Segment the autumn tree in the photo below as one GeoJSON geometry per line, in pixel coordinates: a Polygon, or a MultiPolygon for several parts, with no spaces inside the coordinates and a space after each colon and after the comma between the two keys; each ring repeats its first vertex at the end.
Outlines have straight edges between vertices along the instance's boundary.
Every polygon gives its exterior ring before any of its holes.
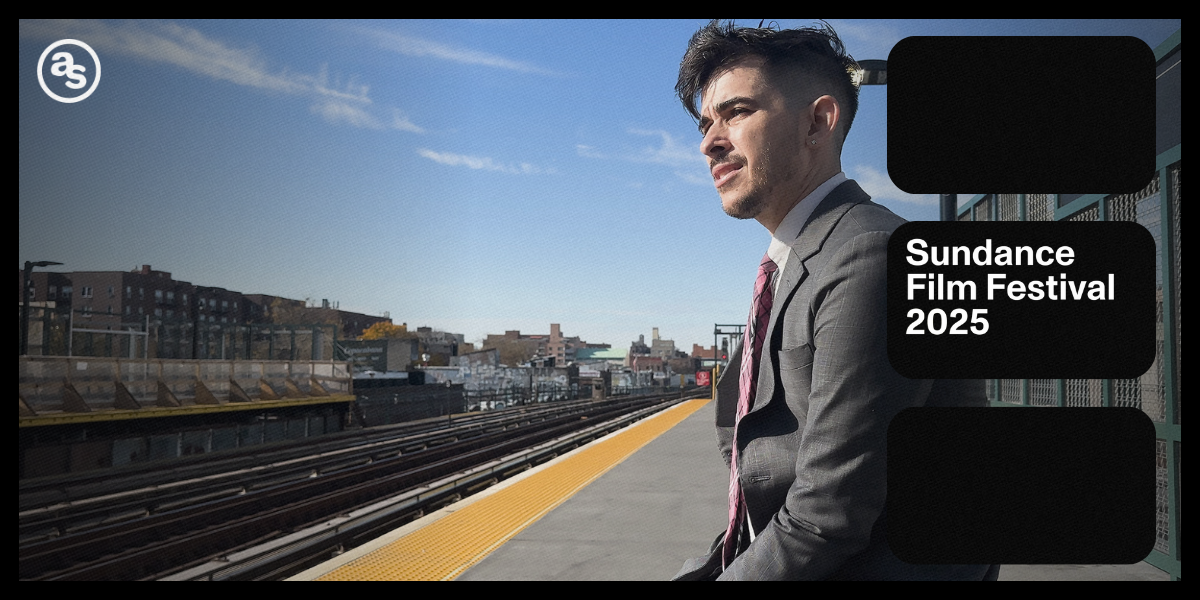
{"type": "Polygon", "coordinates": [[[406,324],[396,325],[386,321],[381,321],[375,323],[366,329],[359,339],[364,340],[399,339],[408,339],[416,336],[407,331],[406,324]]]}

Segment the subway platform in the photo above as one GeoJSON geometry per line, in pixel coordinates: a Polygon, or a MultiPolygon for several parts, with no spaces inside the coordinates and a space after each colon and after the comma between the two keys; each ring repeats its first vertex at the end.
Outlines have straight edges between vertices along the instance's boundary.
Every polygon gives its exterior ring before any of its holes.
{"type": "MultiPolygon", "coordinates": [[[[423,580],[510,581],[669,580],[687,558],[703,553],[726,521],[728,473],[718,455],[713,428],[713,405],[708,400],[691,400],[678,405],[416,521],[295,576],[290,580],[423,580]]],[[[999,580],[1050,581],[1168,581],[1170,575],[1144,562],[1131,565],[1004,565],[999,580]]]]}

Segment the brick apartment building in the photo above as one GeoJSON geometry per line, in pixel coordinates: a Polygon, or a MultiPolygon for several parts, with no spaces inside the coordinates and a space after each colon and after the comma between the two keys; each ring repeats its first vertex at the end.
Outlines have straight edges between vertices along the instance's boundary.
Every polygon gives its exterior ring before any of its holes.
{"type": "MultiPolygon", "coordinates": [[[[338,323],[341,339],[358,337],[367,328],[378,321],[391,322],[389,317],[374,316],[337,309],[326,301],[319,307],[307,307],[304,301],[261,294],[248,294],[212,286],[198,286],[186,281],[175,280],[170,272],[155,270],[144,264],[140,269],[129,271],[94,271],[60,272],[36,271],[31,274],[31,303],[52,302],[59,312],[72,311],[72,326],[76,329],[120,330],[131,328],[141,330],[147,325],[195,325],[231,326],[275,322],[272,306],[280,306],[295,310],[291,315],[294,324],[338,323]]],[[[19,303],[23,301],[24,273],[19,269],[19,303]]]]}
{"type": "Polygon", "coordinates": [[[197,287],[188,282],[174,280],[169,272],[155,271],[145,264],[141,269],[129,272],[115,271],[86,271],[65,273],[37,272],[32,273],[33,290],[32,301],[55,301],[59,307],[70,307],[74,312],[73,317],[78,327],[97,329],[118,329],[144,325],[148,317],[153,321],[191,319],[191,301],[196,298],[197,287]]]}
{"type": "Polygon", "coordinates": [[[519,330],[508,330],[503,335],[489,334],[484,341],[483,348],[495,348],[507,344],[517,344],[521,346],[525,355],[531,357],[554,358],[556,365],[565,365],[576,361],[576,350],[587,348],[599,349],[610,348],[610,344],[590,344],[582,340],[577,336],[566,337],[562,335],[561,324],[551,323],[549,334],[521,334],[519,330]]]}

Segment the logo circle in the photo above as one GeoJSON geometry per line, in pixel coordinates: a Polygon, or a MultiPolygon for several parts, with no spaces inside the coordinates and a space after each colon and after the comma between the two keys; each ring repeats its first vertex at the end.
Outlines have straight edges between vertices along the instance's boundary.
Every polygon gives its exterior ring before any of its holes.
{"type": "Polygon", "coordinates": [[[99,82],[101,74],[101,65],[97,55],[91,47],[82,41],[71,39],[64,39],[55,42],[46,48],[39,59],[37,70],[38,81],[44,92],[54,100],[64,103],[74,103],[84,100],[93,93],[99,82]],[[95,64],[95,74],[90,87],[81,95],[71,98],[60,96],[54,93],[46,84],[42,70],[45,60],[52,50],[66,44],[79,46],[88,52],[95,64]]]}

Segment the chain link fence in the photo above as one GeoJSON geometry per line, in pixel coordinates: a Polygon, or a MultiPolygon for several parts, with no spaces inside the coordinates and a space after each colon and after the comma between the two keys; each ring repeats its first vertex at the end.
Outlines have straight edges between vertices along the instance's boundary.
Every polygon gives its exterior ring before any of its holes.
{"type": "MultiPolygon", "coordinates": [[[[140,321],[111,320],[111,315],[91,313],[65,306],[44,306],[54,303],[35,303],[30,305],[28,356],[81,356],[115,358],[144,358],[235,360],[329,360],[334,358],[334,345],[337,341],[338,326],[329,324],[300,324],[296,325],[203,323],[181,320],[144,319],[140,321]]],[[[18,335],[26,324],[19,322],[18,335]]]]}
{"type": "Polygon", "coordinates": [[[1181,337],[1181,161],[1160,169],[1144,189],[1129,194],[1083,196],[1059,208],[1056,194],[1004,194],[979,196],[959,208],[959,221],[989,221],[993,215],[1001,221],[1059,221],[1090,222],[1101,220],[1135,222],[1145,227],[1153,236],[1156,249],[1156,353],[1151,367],[1139,377],[1120,379],[1003,379],[988,381],[988,396],[995,406],[1076,407],[1134,407],[1144,412],[1156,425],[1156,509],[1155,552],[1146,560],[1178,576],[1180,517],[1180,469],[1181,380],[1180,359],[1181,337]]]}

